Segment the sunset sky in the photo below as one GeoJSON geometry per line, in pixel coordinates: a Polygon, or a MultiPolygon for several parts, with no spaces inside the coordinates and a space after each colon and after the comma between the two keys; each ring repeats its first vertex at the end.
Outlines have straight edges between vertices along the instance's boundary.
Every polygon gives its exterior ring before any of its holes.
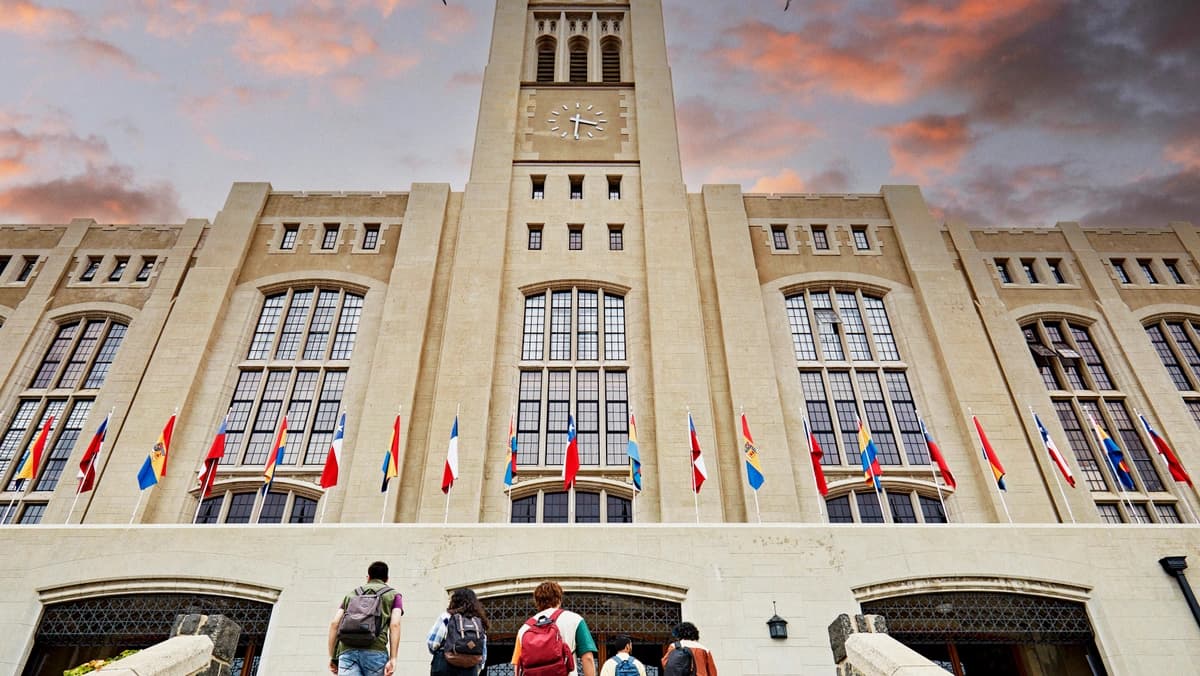
{"type": "MultiPolygon", "coordinates": [[[[825,0],[780,0],[664,0],[685,181],[693,193],[706,183],[740,183],[747,192],[877,192],[881,184],[918,183],[937,214],[979,225],[1036,226],[1072,219],[1095,225],[1163,225],[1169,220],[1200,221],[1200,1],[909,0],[886,3],[825,0]]],[[[36,0],[0,1],[0,222],[56,223],[87,216],[102,222],[168,222],[216,216],[232,181],[270,181],[276,190],[406,190],[412,182],[447,182],[460,191],[466,182],[494,2],[481,0],[330,0],[304,3],[183,0],[122,0],[64,3],[36,0]]]]}

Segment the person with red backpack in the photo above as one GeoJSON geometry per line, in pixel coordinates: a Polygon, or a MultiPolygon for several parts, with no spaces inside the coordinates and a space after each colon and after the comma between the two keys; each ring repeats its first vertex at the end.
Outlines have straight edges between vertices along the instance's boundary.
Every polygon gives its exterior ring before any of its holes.
{"type": "Polygon", "coordinates": [[[576,657],[582,666],[583,676],[596,676],[596,645],[585,620],[576,613],[562,609],[563,591],[558,582],[546,581],[538,585],[533,594],[537,611],[518,631],[512,661],[515,666],[516,676],[565,676],[576,673],[576,657]]]}
{"type": "Polygon", "coordinates": [[[355,589],[343,599],[330,625],[328,644],[330,672],[339,676],[392,676],[395,670],[395,660],[399,646],[403,611],[402,596],[386,584],[389,570],[386,562],[376,561],[368,566],[367,583],[355,589]]]}

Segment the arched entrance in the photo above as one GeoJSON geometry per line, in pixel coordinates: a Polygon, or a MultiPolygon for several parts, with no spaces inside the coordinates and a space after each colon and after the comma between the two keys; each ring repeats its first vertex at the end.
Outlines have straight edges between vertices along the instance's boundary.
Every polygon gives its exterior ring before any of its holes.
{"type": "Polygon", "coordinates": [[[913,594],[862,602],[863,613],[884,615],[891,636],[959,676],[1104,676],[1106,672],[1098,653],[1084,603],[1060,598],[998,591],[951,591],[913,594]]]}
{"type": "MultiPolygon", "coordinates": [[[[599,664],[609,657],[607,640],[617,634],[628,634],[634,641],[633,654],[647,666],[647,676],[657,676],[663,648],[670,640],[670,630],[682,620],[680,602],[618,593],[567,590],[562,607],[584,616],[597,643],[599,664]]],[[[487,676],[507,676],[513,673],[510,662],[518,629],[535,611],[531,592],[481,598],[492,624],[489,634],[487,676]]]]}
{"type": "Polygon", "coordinates": [[[129,593],[75,599],[48,604],[44,607],[31,654],[22,676],[62,675],[63,671],[91,660],[108,658],[125,650],[145,648],[167,639],[176,617],[184,613],[222,614],[236,621],[242,628],[233,672],[234,676],[252,676],[257,672],[258,658],[268,627],[273,605],[261,601],[208,594],[174,593],[129,593]]]}

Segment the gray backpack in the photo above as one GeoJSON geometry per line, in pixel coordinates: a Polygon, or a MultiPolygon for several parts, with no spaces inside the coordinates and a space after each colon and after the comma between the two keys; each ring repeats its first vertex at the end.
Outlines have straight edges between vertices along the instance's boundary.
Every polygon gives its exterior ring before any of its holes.
{"type": "Polygon", "coordinates": [[[377,590],[373,591],[364,586],[356,589],[348,602],[338,626],[337,640],[350,648],[368,648],[373,644],[382,632],[384,627],[383,614],[384,594],[395,590],[385,585],[377,590]]]}

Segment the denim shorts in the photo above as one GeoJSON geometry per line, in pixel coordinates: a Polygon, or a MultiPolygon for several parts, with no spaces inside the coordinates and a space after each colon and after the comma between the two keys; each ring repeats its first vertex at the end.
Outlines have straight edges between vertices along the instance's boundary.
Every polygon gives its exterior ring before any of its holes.
{"type": "Polygon", "coordinates": [[[338,676],[382,676],[389,656],[383,651],[359,649],[350,649],[341,653],[338,658],[338,676]]]}

